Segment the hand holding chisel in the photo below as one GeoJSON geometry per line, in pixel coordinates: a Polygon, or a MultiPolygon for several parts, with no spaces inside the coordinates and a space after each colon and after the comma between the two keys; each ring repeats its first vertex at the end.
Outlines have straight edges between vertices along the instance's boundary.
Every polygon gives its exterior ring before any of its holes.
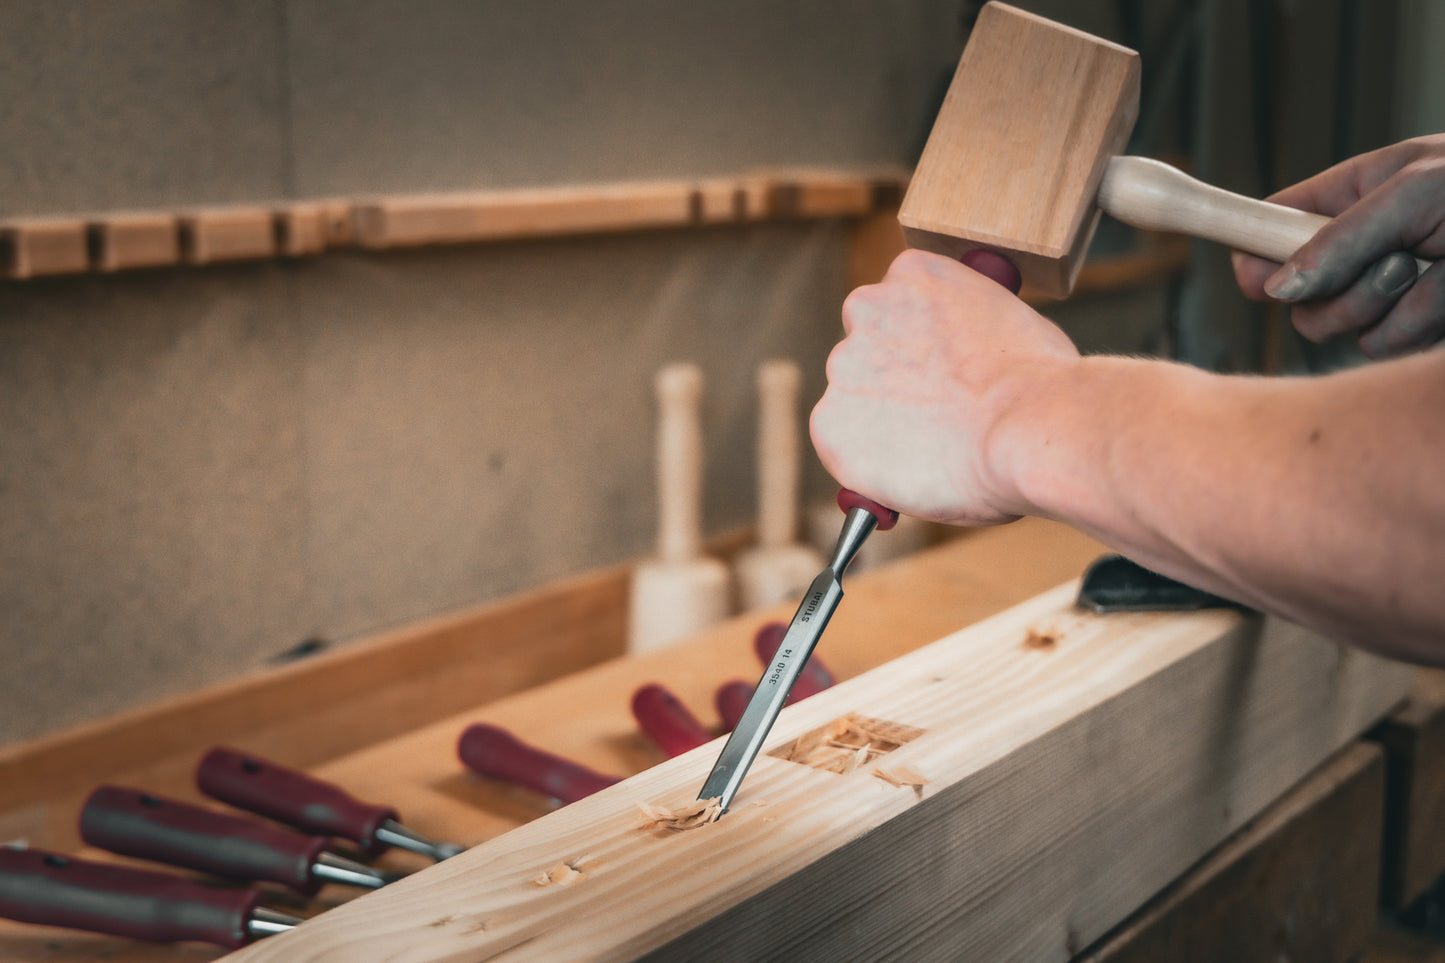
{"type": "Polygon", "coordinates": [[[299,924],[302,919],[260,906],[261,892],[253,888],[222,888],[163,873],[87,861],[35,849],[16,850],[0,847],[0,917],[26,923],[71,928],[157,942],[201,941],[232,949],[299,924]]]}
{"type": "Polygon", "coordinates": [[[391,846],[406,849],[440,861],[465,850],[462,846],[434,841],[400,824],[396,809],[357,800],[339,787],[291,769],[230,748],[216,747],[203,758],[196,771],[196,785],[206,795],[236,807],[275,820],[307,834],[344,838],[361,844],[371,854],[391,846]]]}
{"type": "Polygon", "coordinates": [[[141,791],[114,786],[100,786],[90,795],[81,812],[80,833],[86,843],[118,854],[159,861],[229,878],[273,881],[310,895],[329,882],[374,889],[400,878],[327,852],[325,837],[303,835],[141,791]]]}

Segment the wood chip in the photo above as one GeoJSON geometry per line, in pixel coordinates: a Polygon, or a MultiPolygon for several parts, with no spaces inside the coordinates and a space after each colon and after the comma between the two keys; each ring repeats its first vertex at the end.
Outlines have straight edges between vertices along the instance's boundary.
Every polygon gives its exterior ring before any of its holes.
{"type": "Polygon", "coordinates": [[[638,805],[643,817],[643,828],[668,830],[680,832],[699,828],[716,821],[722,814],[720,798],[715,797],[704,800],[696,800],[680,809],[671,809],[644,803],[638,805]]]}
{"type": "Polygon", "coordinates": [[[846,774],[864,766],[922,734],[923,730],[900,724],[850,713],[770,753],[775,756],[825,771],[846,774]]]}
{"type": "Polygon", "coordinates": [[[876,768],[872,771],[875,776],[896,787],[910,787],[918,789],[927,784],[929,780],[907,767],[900,766],[887,770],[876,768]]]}

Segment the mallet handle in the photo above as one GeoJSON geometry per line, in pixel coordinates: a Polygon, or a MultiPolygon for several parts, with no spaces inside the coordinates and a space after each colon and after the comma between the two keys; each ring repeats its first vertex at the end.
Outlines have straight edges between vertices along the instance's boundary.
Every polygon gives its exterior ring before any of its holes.
{"type": "MultiPolygon", "coordinates": [[[[1141,229],[1180,233],[1217,242],[1282,263],[1329,221],[1329,217],[1239,195],[1204,183],[1159,160],[1133,156],[1117,156],[1109,162],[1098,193],[1099,206],[1116,219],[1141,229]]],[[[1421,273],[1432,263],[1416,259],[1421,273]]]]}

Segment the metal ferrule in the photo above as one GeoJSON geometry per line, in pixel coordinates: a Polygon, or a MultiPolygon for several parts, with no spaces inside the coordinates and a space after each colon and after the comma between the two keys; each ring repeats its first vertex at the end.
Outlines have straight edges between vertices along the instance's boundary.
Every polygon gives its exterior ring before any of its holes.
{"type": "Polygon", "coordinates": [[[439,842],[428,838],[388,818],[377,830],[374,838],[378,843],[403,849],[423,855],[439,862],[465,851],[465,847],[456,844],[439,842]]]}
{"type": "Polygon", "coordinates": [[[304,921],[302,918],[283,913],[264,907],[257,906],[252,912],[252,916],[247,922],[247,934],[249,938],[256,939],[288,930],[304,921]]]}
{"type": "Polygon", "coordinates": [[[316,877],[325,881],[366,888],[378,889],[392,881],[394,877],[366,865],[349,860],[328,852],[322,852],[312,867],[312,872],[316,877]]]}

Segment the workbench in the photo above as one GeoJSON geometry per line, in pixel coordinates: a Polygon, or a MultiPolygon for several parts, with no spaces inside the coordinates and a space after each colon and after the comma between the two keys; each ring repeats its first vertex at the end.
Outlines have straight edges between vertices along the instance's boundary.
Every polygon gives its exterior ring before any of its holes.
{"type": "MultiPolygon", "coordinates": [[[[386,733],[365,688],[321,707],[330,725],[355,720],[368,742],[316,761],[317,746],[345,738],[299,739],[288,757],[275,720],[254,738],[209,703],[244,695],[263,704],[291,705],[282,693],[313,669],[293,667],[208,697],[204,693],[141,720],[131,719],[0,755],[0,775],[29,781],[23,801],[12,792],[0,809],[0,832],[95,858],[66,836],[65,813],[97,781],[120,781],[199,802],[187,774],[209,737],[308,769],[364,799],[394,804],[406,825],[434,837],[474,846],[547,814],[552,804],[524,790],[489,783],[465,771],[456,758],[455,739],[470,722],[495,722],[536,745],[607,773],[629,775],[656,767],[664,758],[638,731],[628,709],[631,692],[646,682],[663,682],[706,722],[716,723],[712,695],[724,680],[758,677],[751,636],[762,623],[791,616],[791,605],[745,614],[675,648],[634,656],[619,654],[617,606],[625,590],[625,572],[610,572],[561,586],[573,604],[534,597],[485,608],[414,634],[396,633],[359,650],[374,663],[398,658],[426,674],[428,647],[469,647],[481,652],[522,629],[518,612],[551,612],[547,629],[565,637],[557,618],[574,618],[604,629],[577,634],[596,649],[589,665],[509,694],[484,693],[472,706],[451,712],[475,677],[458,670],[449,686],[442,672],[428,683],[437,717],[425,720],[402,699],[397,731],[386,733]],[[163,744],[128,748],[123,769],[100,762],[98,749],[119,733],[153,732],[158,719],[174,725],[178,713],[201,722],[163,744]]],[[[1394,713],[1371,740],[1354,740],[1102,940],[1069,949],[1081,960],[1298,958],[1348,960],[1365,948],[1374,930],[1382,864],[1387,900],[1398,906],[1418,896],[1445,868],[1437,831],[1445,788],[1432,774],[1445,730],[1445,695],[1428,676],[1411,704],[1394,713]]],[[[1010,526],[967,533],[910,558],[850,578],[846,600],[817,653],[841,680],[850,679],[1078,576],[1103,547],[1065,526],[1028,518],[1010,526]]],[[[160,946],[0,921],[0,958],[7,960],[208,960],[223,952],[202,945],[160,946]]],[[[354,892],[328,886],[300,915],[347,903],[354,892]]],[[[381,862],[395,869],[420,870],[428,863],[412,853],[388,853],[381,862]]],[[[564,671],[589,657],[553,652],[564,671]]],[[[284,911],[290,898],[277,888],[267,904],[284,911]]],[[[337,655],[337,667],[359,657],[337,655]]]]}

